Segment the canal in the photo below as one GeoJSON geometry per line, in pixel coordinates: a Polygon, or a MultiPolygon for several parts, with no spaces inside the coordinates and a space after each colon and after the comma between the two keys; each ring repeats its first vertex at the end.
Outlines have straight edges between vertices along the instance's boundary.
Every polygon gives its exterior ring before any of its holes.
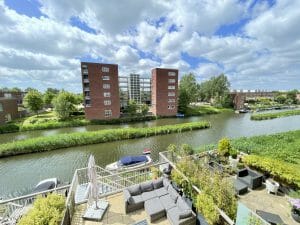
{"type": "Polygon", "coordinates": [[[35,131],[0,135],[0,143],[40,136],[44,136],[70,132],[81,132],[102,129],[124,127],[145,127],[162,125],[204,120],[211,122],[212,126],[210,129],[145,138],[85,146],[75,147],[47,152],[23,155],[5,158],[0,159],[0,197],[5,199],[13,196],[17,196],[28,193],[40,180],[52,177],[56,177],[65,182],[71,181],[75,168],[86,167],[88,156],[94,154],[97,165],[103,166],[116,160],[122,156],[132,154],[140,154],[144,148],[148,148],[152,149],[152,158],[157,159],[159,151],[163,151],[171,143],[180,144],[185,143],[190,144],[196,148],[204,144],[214,143],[224,136],[232,138],[274,133],[300,129],[300,116],[294,116],[262,121],[250,121],[250,114],[236,114],[229,112],[220,114],[203,116],[204,117],[193,117],[181,119],[176,118],[151,121],[126,125],[102,126],[104,125],[73,128],[66,128],[43,131],[35,131]]]}

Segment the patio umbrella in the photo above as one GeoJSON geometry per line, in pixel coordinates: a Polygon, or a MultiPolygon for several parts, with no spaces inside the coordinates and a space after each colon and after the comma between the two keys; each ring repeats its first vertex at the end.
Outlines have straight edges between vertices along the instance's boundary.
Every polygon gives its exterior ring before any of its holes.
{"type": "Polygon", "coordinates": [[[88,162],[88,175],[87,173],[89,180],[89,201],[95,201],[96,210],[97,208],[98,210],[97,202],[99,190],[98,189],[97,180],[97,176],[95,164],[95,160],[93,155],[90,155],[88,162]]]}

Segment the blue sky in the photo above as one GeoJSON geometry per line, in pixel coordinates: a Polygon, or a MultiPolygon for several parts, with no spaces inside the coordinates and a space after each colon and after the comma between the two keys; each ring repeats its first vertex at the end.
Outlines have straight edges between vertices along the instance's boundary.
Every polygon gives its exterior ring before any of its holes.
{"type": "Polygon", "coordinates": [[[163,1],[148,0],[100,1],[95,2],[91,0],[81,1],[57,0],[0,0],[0,26],[5,32],[0,33],[0,87],[17,87],[25,88],[29,86],[44,90],[48,87],[63,88],[71,91],[80,92],[81,88],[80,75],[80,61],[115,63],[119,65],[120,75],[125,76],[131,73],[139,73],[144,76],[149,76],[152,68],[157,67],[170,67],[179,69],[181,75],[191,72],[195,74],[199,82],[208,79],[212,76],[222,73],[227,74],[233,89],[262,89],[275,90],[300,89],[299,75],[300,63],[300,32],[296,21],[300,21],[299,1],[285,0],[218,0],[214,1],[204,0],[185,0],[163,1]]]}

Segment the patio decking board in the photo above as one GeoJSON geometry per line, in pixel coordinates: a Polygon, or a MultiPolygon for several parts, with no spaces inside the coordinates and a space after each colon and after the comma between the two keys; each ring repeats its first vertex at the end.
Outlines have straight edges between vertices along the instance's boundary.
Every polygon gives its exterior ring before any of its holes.
{"type": "Polygon", "coordinates": [[[112,224],[116,225],[127,224],[133,224],[142,220],[147,219],[148,224],[164,225],[168,225],[170,224],[167,219],[166,217],[152,223],[148,220],[147,215],[144,209],[138,210],[134,212],[127,214],[125,214],[124,207],[124,202],[123,195],[122,193],[118,193],[107,197],[107,198],[104,199],[109,202],[109,207],[104,216],[102,220],[103,221],[98,222],[92,221],[88,221],[81,218],[85,211],[88,204],[84,204],[76,206],[75,213],[71,224],[74,225],[101,225],[112,224]]]}

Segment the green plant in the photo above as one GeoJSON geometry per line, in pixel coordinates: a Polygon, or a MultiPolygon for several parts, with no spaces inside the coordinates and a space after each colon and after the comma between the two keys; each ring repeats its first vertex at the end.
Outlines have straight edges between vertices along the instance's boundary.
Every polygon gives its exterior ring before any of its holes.
{"type": "Polygon", "coordinates": [[[267,157],[265,157],[254,155],[247,155],[249,156],[244,156],[242,159],[245,164],[263,172],[267,172],[274,177],[274,179],[278,181],[283,183],[300,187],[300,166],[295,164],[287,163],[280,160],[267,157]]]}
{"type": "Polygon", "coordinates": [[[286,117],[291,116],[300,115],[300,110],[287,110],[289,111],[285,111],[273,113],[266,113],[252,114],[250,118],[252,120],[265,120],[278,118],[282,117],[286,117]]]}
{"type": "Polygon", "coordinates": [[[70,93],[65,91],[61,91],[53,100],[52,103],[54,107],[54,111],[55,111],[60,120],[65,120],[70,117],[71,112],[76,110],[75,109],[76,98],[75,95],[72,93],[70,93]]]}
{"type": "Polygon", "coordinates": [[[219,221],[219,216],[220,216],[215,206],[214,199],[209,195],[205,193],[202,193],[197,195],[196,203],[196,207],[199,212],[203,215],[209,224],[213,225],[218,223],[219,221]]]}
{"type": "Polygon", "coordinates": [[[256,216],[252,214],[248,217],[247,224],[248,225],[264,225],[263,221],[259,218],[256,216]]]}
{"type": "Polygon", "coordinates": [[[41,93],[36,90],[31,90],[25,95],[24,100],[24,106],[34,113],[38,113],[38,111],[42,109],[44,104],[43,99],[43,97],[41,93]]]}
{"type": "Polygon", "coordinates": [[[288,193],[289,197],[293,198],[297,199],[296,198],[300,199],[300,190],[294,190],[296,191],[291,191],[288,193]]]}
{"type": "Polygon", "coordinates": [[[34,202],[33,207],[26,215],[22,217],[20,221],[19,220],[18,225],[46,225],[44,224],[51,225],[57,225],[59,224],[61,220],[63,215],[63,211],[65,207],[65,200],[63,196],[55,194],[51,194],[46,197],[47,198],[40,197],[34,202]]]}
{"type": "Polygon", "coordinates": [[[1,125],[0,128],[0,134],[7,133],[9,133],[18,132],[20,128],[19,125],[15,124],[11,123],[13,124],[9,124],[1,125]]]}
{"type": "Polygon", "coordinates": [[[231,146],[230,141],[228,138],[222,138],[218,143],[218,153],[222,156],[228,156],[231,150],[231,146]]]}
{"type": "Polygon", "coordinates": [[[161,173],[159,169],[155,167],[152,167],[150,168],[151,172],[151,178],[154,179],[158,179],[156,178],[160,177],[161,173]]]}
{"type": "Polygon", "coordinates": [[[21,154],[38,152],[47,151],[75,146],[80,146],[84,145],[102,143],[122,140],[146,137],[174,133],[178,133],[186,131],[208,128],[211,125],[207,122],[203,121],[201,122],[185,123],[173,125],[168,125],[155,127],[139,128],[134,128],[112,129],[78,133],[69,133],[29,139],[23,140],[2,144],[0,144],[0,157],[10,156],[15,155],[21,154]]]}
{"type": "Polygon", "coordinates": [[[234,159],[236,159],[238,154],[238,151],[236,149],[232,148],[229,150],[229,152],[230,156],[234,159]]]}
{"type": "Polygon", "coordinates": [[[194,150],[193,150],[192,146],[191,146],[187,144],[182,144],[180,148],[181,151],[184,156],[192,155],[194,154],[194,150]]]}

